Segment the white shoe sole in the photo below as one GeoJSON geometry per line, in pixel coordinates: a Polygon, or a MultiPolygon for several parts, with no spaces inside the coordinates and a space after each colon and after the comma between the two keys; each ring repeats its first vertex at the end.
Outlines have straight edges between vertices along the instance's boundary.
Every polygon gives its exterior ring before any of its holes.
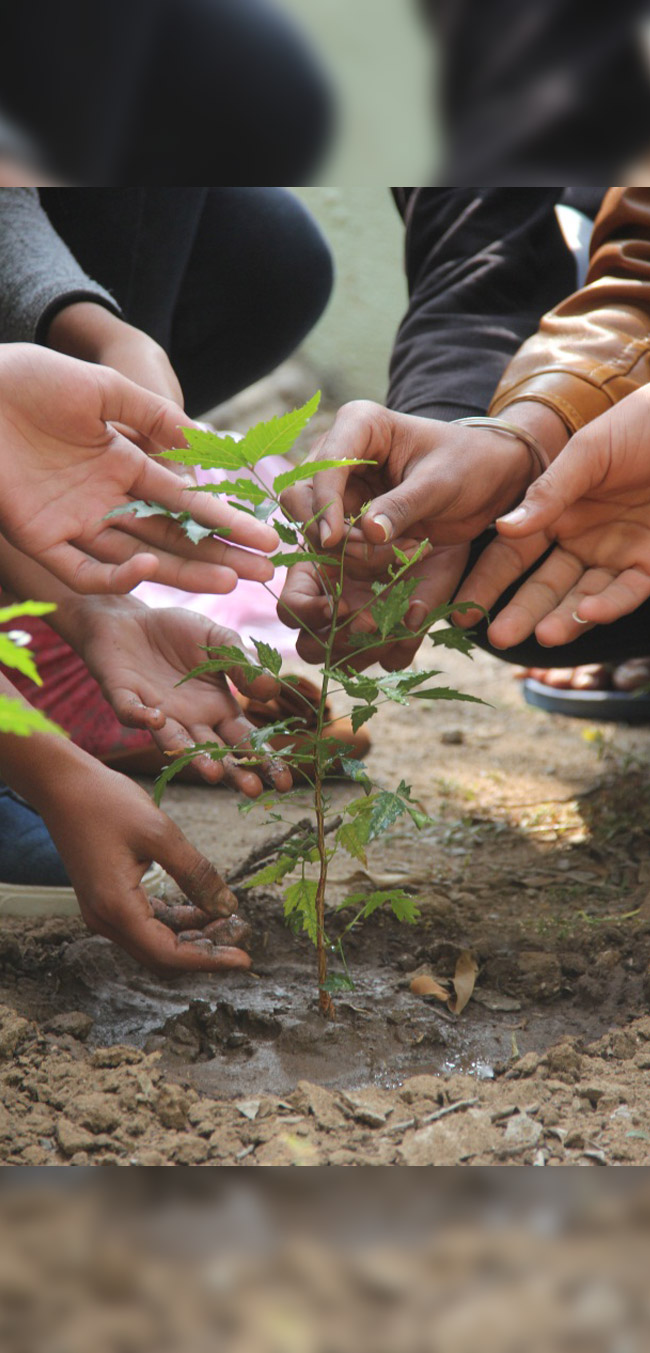
{"type": "MultiPolygon", "coordinates": [[[[0,916],[35,917],[58,916],[79,916],[79,906],[73,889],[68,887],[54,887],[0,883],[0,916]]],[[[155,863],[148,868],[141,883],[148,894],[164,897],[165,885],[170,879],[162,867],[155,863]]]]}

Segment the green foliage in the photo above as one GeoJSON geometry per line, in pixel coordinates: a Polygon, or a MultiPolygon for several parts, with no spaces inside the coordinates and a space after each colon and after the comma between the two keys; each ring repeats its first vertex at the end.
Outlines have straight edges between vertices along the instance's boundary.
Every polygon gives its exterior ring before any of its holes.
{"type": "MultiPolygon", "coordinates": [[[[208,470],[243,472],[236,477],[196,490],[224,494],[232,506],[264,521],[275,512],[275,526],[284,548],[271,557],[276,568],[310,564],[331,602],[331,626],[317,636],[323,645],[320,695],[314,702],[308,701],[309,721],[293,715],[251,733],[248,764],[266,753],[269,740],[279,733],[295,740],[283,754],[290,766],[303,771],[311,788],[315,825],[285,837],[278,858],[259,868],[244,887],[284,886],[284,914],[290,928],[307,934],[318,951],[320,1008],[328,1013],[333,993],[354,989],[342,949],[345,935],[383,909],[389,909],[399,922],[414,924],[419,915],[416,899],[401,888],[351,894],[337,910],[355,910],[332,949],[325,930],[325,896],[329,861],[339,849],[366,867],[368,847],[405,816],[420,830],[431,822],[427,814],[412,798],[409,785],[402,779],[396,790],[374,788],[365,766],[350,756],[348,745],[327,733],[327,700],[336,686],[352,700],[351,721],[355,732],[371,719],[384,702],[406,706],[412,700],[477,699],[436,683],[442,674],[438,669],[392,671],[354,670],[360,658],[372,664],[374,649],[402,642],[410,646],[426,635],[433,645],[470,654],[472,637],[450,623],[454,612],[470,609],[472,603],[457,607],[450,603],[432,609],[414,633],[405,623],[418,583],[414,568],[431,550],[427,539],[408,553],[393,545],[394,558],[383,579],[372,583],[370,606],[374,631],[353,632],[354,615],[346,611],[339,625],[338,613],[345,586],[345,540],[336,554],[322,554],[312,546],[311,529],[326,510],[325,506],[302,525],[292,519],[279,500],[283,491],[322,472],[356,464],[354,460],[305,461],[276,476],[269,490],[256,468],[266,456],[287,454],[319,406],[319,394],[301,408],[251,428],[241,440],[191,428],[184,430],[189,448],[163,453],[171,459],[208,470]],[[324,788],[325,775],[337,765],[360,786],[361,795],[343,809],[343,821],[334,822],[324,788]],[[327,973],[327,951],[336,952],[344,972],[327,973]],[[350,658],[346,662],[336,641],[344,627],[350,658]],[[289,883],[291,873],[301,875],[289,883]]],[[[281,653],[261,639],[253,639],[257,661],[234,646],[207,648],[207,658],[182,680],[241,670],[249,682],[264,673],[299,698],[298,678],[283,675],[281,653]]],[[[156,802],[177,771],[204,750],[219,760],[230,752],[216,744],[190,748],[163,772],[156,784],[156,802]]],[[[278,797],[269,789],[254,802],[240,804],[242,814],[261,807],[271,821],[284,821],[278,797]]],[[[156,505],[131,504],[110,515],[133,511],[155,516],[156,505]]],[[[187,514],[176,514],[176,519],[188,530],[187,514]]]]}
{"type": "MultiPolygon", "coordinates": [[[[23,703],[20,699],[0,694],[0,733],[27,736],[37,732],[68,736],[62,729],[39,710],[23,703]]],[[[32,652],[14,641],[8,633],[0,633],[0,664],[20,672],[41,687],[42,681],[36,667],[32,652]]],[[[0,608],[0,625],[24,617],[42,617],[56,610],[56,604],[26,600],[0,608]]]]}
{"type": "Polygon", "coordinates": [[[223,538],[227,538],[232,534],[229,528],[221,528],[205,527],[196,522],[188,510],[174,512],[157,503],[138,500],[134,500],[111,510],[105,514],[104,520],[130,515],[137,518],[162,517],[175,521],[181,528],[191,542],[197,544],[209,537],[217,536],[223,538]]]}
{"type": "Polygon", "coordinates": [[[0,733],[18,736],[28,736],[34,733],[46,733],[67,736],[59,726],[48,718],[39,710],[31,706],[26,705],[19,699],[0,694],[0,733]]]}

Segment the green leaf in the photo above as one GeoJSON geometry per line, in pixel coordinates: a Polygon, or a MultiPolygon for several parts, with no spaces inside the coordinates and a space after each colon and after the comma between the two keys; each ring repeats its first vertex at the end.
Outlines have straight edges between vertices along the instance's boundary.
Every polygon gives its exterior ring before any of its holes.
{"type": "Polygon", "coordinates": [[[362,910],[352,923],[356,925],[366,920],[383,906],[389,905],[398,920],[411,924],[415,923],[420,916],[420,912],[413,898],[402,890],[398,889],[378,890],[370,894],[359,893],[348,896],[339,906],[336,910],[342,910],[351,906],[362,905],[362,910]]]}
{"type": "Polygon", "coordinates": [[[205,484],[187,490],[191,492],[206,492],[212,494],[224,495],[256,505],[267,502],[267,495],[263,488],[250,479],[239,479],[232,481],[227,480],[217,484],[205,484]]]}
{"type": "MultiPolygon", "coordinates": [[[[197,544],[207,537],[212,537],[215,533],[214,529],[202,526],[188,515],[187,519],[181,520],[179,516],[177,519],[187,537],[192,543],[197,544]]],[[[220,528],[218,533],[220,537],[224,537],[232,533],[229,529],[220,528]]]]}
{"type": "Polygon", "coordinates": [[[287,874],[291,872],[296,866],[296,859],[288,855],[281,855],[279,859],[266,866],[242,885],[243,889],[249,889],[281,882],[287,874]]]}
{"type": "Polygon", "coordinates": [[[162,457],[182,464],[199,467],[208,470],[234,470],[247,468],[247,459],[242,449],[244,443],[229,436],[194,428],[182,428],[189,449],[182,448],[160,453],[162,457]]]}
{"type": "Polygon", "coordinates": [[[18,645],[6,634],[0,633],[0,664],[18,671],[31,680],[38,686],[42,686],[43,682],[38,672],[33,655],[30,649],[18,645]]]}
{"type": "Polygon", "coordinates": [[[358,860],[365,866],[367,862],[365,847],[367,843],[367,824],[361,817],[343,823],[336,832],[336,843],[344,848],[349,855],[358,860]]]}
{"type": "Polygon", "coordinates": [[[174,515],[170,510],[155,502],[148,502],[141,500],[134,500],[110,510],[101,520],[108,520],[127,515],[132,515],[137,518],[145,518],[159,516],[170,517],[174,515]]]}
{"type": "Polygon", "coordinates": [[[378,679],[363,673],[359,674],[349,669],[341,669],[339,680],[346,694],[353,698],[362,700],[370,704],[377,696],[379,692],[378,679]]]}
{"type": "Polygon", "coordinates": [[[428,700],[453,700],[483,704],[487,703],[480,698],[445,687],[436,687],[432,688],[428,688],[422,691],[415,691],[411,694],[413,699],[428,700]]]}
{"type": "MultiPolygon", "coordinates": [[[[371,606],[371,614],[377,625],[382,638],[386,640],[392,633],[395,628],[403,619],[409,607],[410,599],[418,584],[417,580],[404,578],[393,586],[371,606]]],[[[383,584],[374,583],[372,591],[383,590],[383,584]]]]}
{"type": "Polygon", "coordinates": [[[67,733],[55,723],[49,719],[39,710],[31,706],[25,705],[21,700],[5,696],[0,694],[0,733],[18,736],[28,736],[34,733],[45,733],[68,737],[67,733]]]}
{"type": "Polygon", "coordinates": [[[238,445],[243,454],[247,464],[254,465],[260,460],[271,455],[286,455],[319,407],[321,395],[318,391],[306,404],[282,416],[273,418],[267,422],[259,423],[249,430],[238,445]]]}
{"type": "Polygon", "coordinates": [[[349,975],[336,973],[329,975],[321,985],[319,990],[332,994],[355,990],[355,984],[349,975]]]}
{"type": "Polygon", "coordinates": [[[247,680],[251,681],[263,674],[263,669],[252,661],[250,656],[234,646],[223,645],[219,646],[198,646],[204,647],[204,651],[214,655],[208,660],[198,665],[190,671],[176,684],[179,686],[197,677],[212,673],[229,672],[234,668],[239,668],[247,680]]]}
{"type": "Polygon", "coordinates": [[[287,525],[282,522],[276,520],[274,523],[274,528],[282,541],[286,544],[297,545],[299,540],[298,534],[294,527],[287,525]]]}
{"type": "Polygon", "coordinates": [[[287,888],[284,898],[284,914],[286,919],[295,914],[300,916],[303,928],[315,946],[317,942],[317,926],[316,905],[317,881],[302,878],[287,888]]]}
{"type": "Polygon", "coordinates": [[[23,616],[42,616],[56,610],[57,606],[53,603],[46,603],[29,600],[22,602],[18,602],[0,609],[0,624],[6,623],[23,616]]]}
{"type": "Polygon", "coordinates": [[[340,755],[339,759],[342,771],[347,778],[369,787],[371,783],[364,763],[352,757],[348,756],[340,755]]]}
{"type": "Polygon", "coordinates": [[[370,704],[371,705],[354,706],[350,714],[353,731],[356,733],[359,729],[377,713],[377,706],[370,704]]]}
{"type": "Polygon", "coordinates": [[[212,742],[201,744],[196,744],[174,759],[170,764],[165,766],[155,781],[154,790],[154,801],[159,807],[166,787],[169,783],[183,768],[189,764],[199,755],[207,754],[215,761],[221,761],[227,756],[232,754],[232,749],[212,742]]]}
{"type": "Polygon", "coordinates": [[[339,566],[340,561],[333,557],[318,554],[309,550],[298,550],[290,552],[279,552],[269,558],[274,567],[291,567],[298,563],[309,562],[317,566],[339,566]]]}
{"type": "MultiPolygon", "coordinates": [[[[277,498],[284,490],[299,481],[312,478],[315,474],[325,471],[359,464],[357,457],[351,459],[337,459],[314,461],[307,460],[292,469],[281,474],[275,478],[273,485],[273,492],[277,498]]],[[[364,465],[373,465],[377,462],[364,460],[364,465]]]]}
{"type": "Polygon", "coordinates": [[[277,677],[280,673],[283,661],[282,656],[278,651],[268,644],[263,641],[252,638],[252,642],[256,650],[261,667],[266,671],[277,677]]]}

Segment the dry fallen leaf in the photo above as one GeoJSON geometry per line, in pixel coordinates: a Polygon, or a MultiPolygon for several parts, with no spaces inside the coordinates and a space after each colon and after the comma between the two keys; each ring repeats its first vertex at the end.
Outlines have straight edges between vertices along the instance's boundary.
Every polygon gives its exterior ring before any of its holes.
{"type": "Polygon", "coordinates": [[[445,1003],[452,1014],[461,1014],[472,995],[478,973],[478,964],[470,951],[463,950],[457,960],[453,979],[437,978],[426,972],[418,972],[411,979],[409,986],[411,993],[423,997],[433,997],[445,1003]],[[449,988],[453,984],[453,993],[449,988]]]}
{"type": "Polygon", "coordinates": [[[461,1014],[472,995],[478,973],[478,964],[470,951],[465,950],[461,952],[457,961],[453,982],[455,994],[448,1002],[449,1008],[452,1013],[461,1014]]]}

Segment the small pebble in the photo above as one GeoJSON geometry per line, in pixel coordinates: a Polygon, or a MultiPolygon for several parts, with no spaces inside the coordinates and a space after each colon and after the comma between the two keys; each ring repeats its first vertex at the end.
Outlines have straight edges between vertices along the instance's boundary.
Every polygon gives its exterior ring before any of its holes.
{"type": "Polygon", "coordinates": [[[462,730],[458,729],[451,729],[442,732],[440,739],[441,743],[447,745],[459,745],[463,744],[465,740],[465,736],[462,730]]]}

